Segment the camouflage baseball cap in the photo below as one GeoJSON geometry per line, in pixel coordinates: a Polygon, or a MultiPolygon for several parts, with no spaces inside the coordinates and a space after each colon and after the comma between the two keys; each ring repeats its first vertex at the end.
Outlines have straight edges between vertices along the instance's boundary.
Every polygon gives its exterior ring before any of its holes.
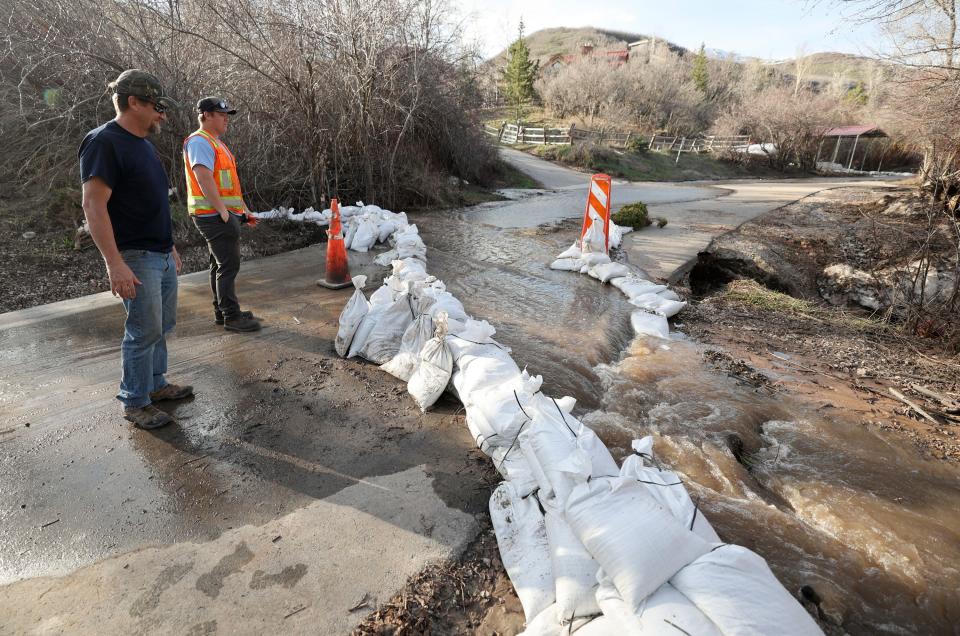
{"type": "Polygon", "coordinates": [[[159,80],[156,76],[140,69],[130,69],[121,73],[109,86],[114,93],[130,95],[155,103],[166,108],[178,108],[180,104],[165,95],[159,80]]]}

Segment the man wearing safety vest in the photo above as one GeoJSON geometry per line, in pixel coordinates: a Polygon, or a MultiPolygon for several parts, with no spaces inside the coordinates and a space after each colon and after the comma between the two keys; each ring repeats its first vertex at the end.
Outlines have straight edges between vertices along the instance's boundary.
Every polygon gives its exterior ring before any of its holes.
{"type": "Polygon", "coordinates": [[[227,130],[230,116],[238,112],[219,97],[206,97],[197,102],[199,129],[184,140],[184,161],[188,193],[188,211],[195,225],[207,242],[210,255],[210,279],[216,323],[228,330],[245,332],[259,330],[261,325],[251,312],[241,310],[235,291],[235,280],[240,268],[240,225],[246,223],[256,225],[256,218],[251,215],[243,199],[234,156],[220,138],[227,130]]]}

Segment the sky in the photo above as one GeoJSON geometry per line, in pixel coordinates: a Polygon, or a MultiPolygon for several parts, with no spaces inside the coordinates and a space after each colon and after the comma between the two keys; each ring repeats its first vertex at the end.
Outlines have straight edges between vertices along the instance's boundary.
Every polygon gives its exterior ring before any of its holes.
{"type": "Polygon", "coordinates": [[[844,19],[844,13],[828,0],[816,3],[806,0],[599,0],[595,2],[564,0],[451,0],[462,14],[468,36],[479,42],[486,57],[494,56],[515,39],[521,16],[528,34],[544,28],[593,26],[598,28],[655,35],[690,49],[699,48],[700,44],[745,56],[774,60],[794,57],[801,47],[807,53],[832,51],[867,55],[880,44],[875,27],[855,25],[844,19]]]}

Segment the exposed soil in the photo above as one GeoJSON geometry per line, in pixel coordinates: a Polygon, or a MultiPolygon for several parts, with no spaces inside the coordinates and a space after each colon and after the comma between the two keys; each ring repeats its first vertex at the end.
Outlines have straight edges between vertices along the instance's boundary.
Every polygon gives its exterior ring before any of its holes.
{"type": "Polygon", "coordinates": [[[922,239],[927,218],[909,213],[910,205],[895,205],[913,197],[907,190],[877,201],[875,193],[846,189],[801,202],[770,213],[721,238],[703,254],[689,281],[702,294],[680,317],[686,332],[701,342],[722,346],[723,352],[707,352],[708,362],[752,385],[769,384],[780,390],[807,397],[815,408],[839,410],[867,425],[902,436],[926,456],[954,462],[960,461],[960,363],[950,329],[911,329],[891,316],[850,304],[837,306],[818,297],[818,278],[826,264],[843,263],[870,271],[903,258],[911,243],[922,239]],[[931,417],[926,417],[891,393],[892,388],[931,417]],[[909,211],[895,216],[880,213],[891,208],[909,211]],[[945,400],[931,397],[930,390],[945,400]]]}
{"type": "MultiPolygon", "coordinates": [[[[90,242],[84,250],[74,250],[74,231],[66,229],[67,223],[52,224],[29,220],[4,212],[0,217],[0,261],[4,262],[5,274],[0,280],[0,313],[110,290],[104,262],[98,250],[90,242]],[[33,238],[23,238],[27,232],[34,232],[33,238]]],[[[288,221],[261,223],[254,228],[244,227],[241,236],[241,258],[245,261],[297,249],[326,240],[325,226],[288,221]]],[[[205,242],[189,219],[175,223],[174,240],[183,262],[183,274],[208,269],[209,256],[205,242]]]]}

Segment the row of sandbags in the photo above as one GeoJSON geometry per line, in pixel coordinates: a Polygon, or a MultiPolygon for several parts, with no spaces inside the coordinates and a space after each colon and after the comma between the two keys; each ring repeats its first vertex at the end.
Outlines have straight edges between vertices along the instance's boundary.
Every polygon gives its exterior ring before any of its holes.
{"type": "MultiPolygon", "coordinates": [[[[405,212],[395,213],[375,205],[364,205],[361,200],[355,206],[340,206],[345,248],[360,252],[367,252],[377,243],[386,242],[397,230],[405,228],[409,225],[405,212]]],[[[318,212],[311,207],[298,214],[293,208],[287,208],[281,207],[266,212],[252,213],[259,219],[281,219],[299,222],[311,222],[320,225],[329,225],[333,213],[330,208],[318,212]]]]}
{"type": "MultiPolygon", "coordinates": [[[[594,221],[583,237],[558,255],[549,267],[554,270],[579,272],[610,284],[620,290],[638,310],[632,313],[631,322],[637,334],[653,336],[665,339],[669,337],[669,327],[667,319],[674,316],[687,305],[677,294],[665,285],[657,284],[643,278],[634,272],[625,264],[612,262],[608,254],[602,230],[602,222],[591,209],[591,215],[594,221]]],[[[623,233],[630,231],[611,222],[609,247],[615,248],[620,245],[623,233]]]]}
{"type": "Polygon", "coordinates": [[[594,432],[573,415],[574,398],[555,399],[540,392],[542,378],[520,369],[489,323],[472,319],[442,282],[426,272],[426,255],[399,257],[423,246],[415,226],[407,225],[392,234],[391,273],[367,300],[363,277],[355,277],[356,290],[342,313],[335,347],[341,356],[362,356],[409,383],[407,388],[420,408],[426,411],[445,390],[451,389],[464,405],[469,433],[505,479],[490,498],[490,513],[504,564],[526,613],[528,636],[654,634],[819,634],[816,624],[773,576],[763,559],[745,548],[723,544],[689,496],[678,475],[656,465],[650,437],[633,442],[633,454],[619,466],[594,432]]]}

